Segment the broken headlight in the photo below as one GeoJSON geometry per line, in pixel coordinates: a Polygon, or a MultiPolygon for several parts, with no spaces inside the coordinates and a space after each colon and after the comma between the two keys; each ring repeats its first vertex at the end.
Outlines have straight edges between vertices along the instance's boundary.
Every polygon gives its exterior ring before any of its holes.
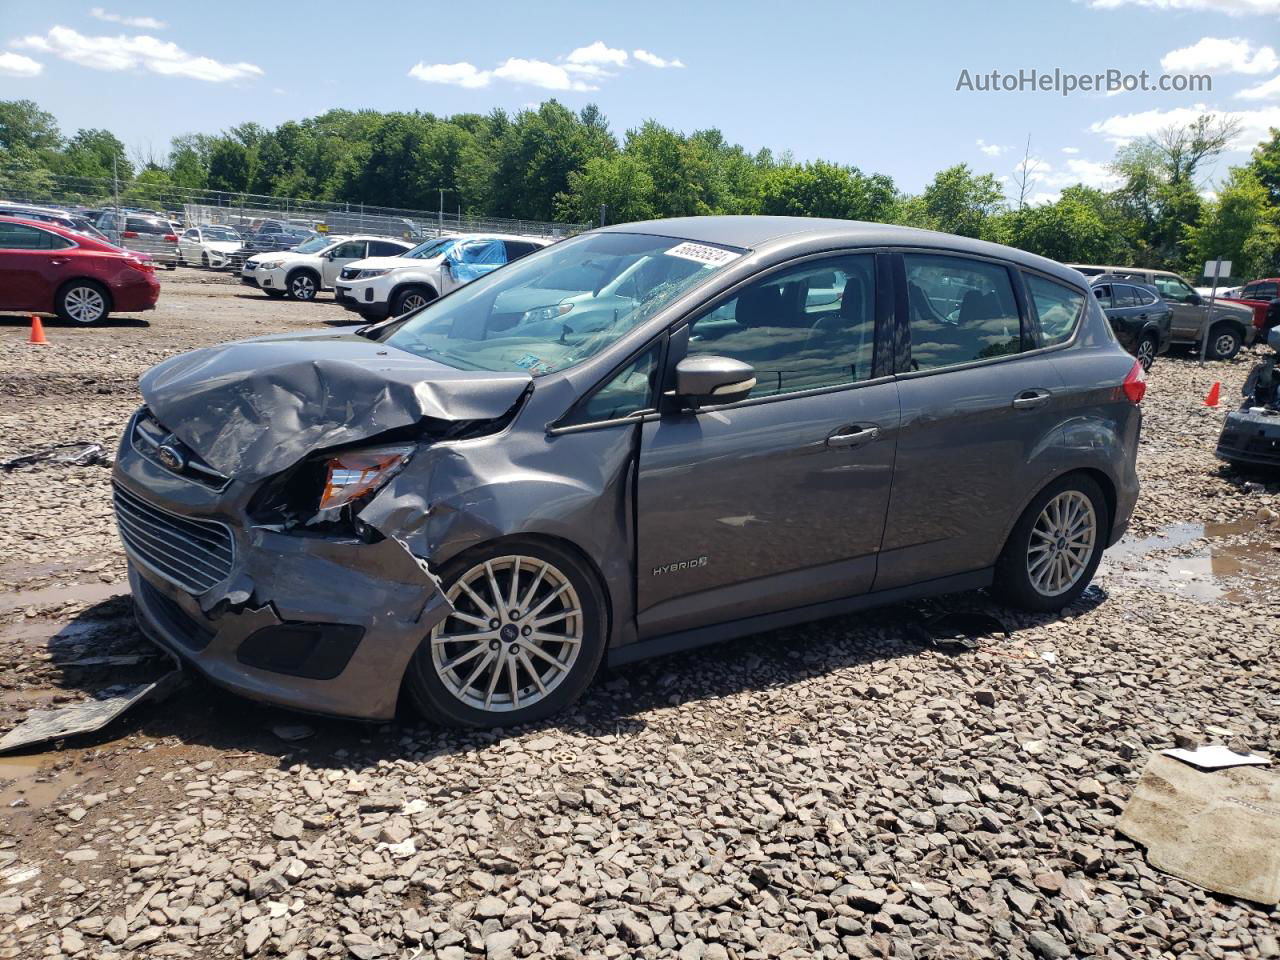
{"type": "Polygon", "coordinates": [[[373,493],[398,473],[403,467],[414,448],[410,446],[395,446],[344,451],[328,460],[326,481],[319,505],[319,511],[325,512],[351,504],[373,493]]]}

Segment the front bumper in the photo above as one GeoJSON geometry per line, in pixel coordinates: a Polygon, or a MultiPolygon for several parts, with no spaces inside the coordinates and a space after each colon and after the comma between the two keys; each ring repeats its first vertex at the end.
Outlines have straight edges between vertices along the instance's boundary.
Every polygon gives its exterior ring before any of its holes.
{"type": "Polygon", "coordinates": [[[1270,412],[1263,408],[1235,410],[1228,414],[1215,451],[1216,457],[1231,463],[1268,467],[1280,467],[1280,414],[1270,412]]]}
{"type": "Polygon", "coordinates": [[[282,291],[286,289],[286,272],[284,268],[266,270],[259,268],[255,273],[255,284],[263,289],[270,289],[282,291]]]}
{"type": "MultiPolygon", "coordinates": [[[[254,491],[234,480],[219,492],[174,474],[138,453],[125,435],[112,476],[117,485],[154,508],[174,516],[218,521],[229,527],[236,547],[228,575],[201,595],[192,594],[169,579],[153,555],[125,544],[137,621],[148,638],[215,683],[253,699],[309,712],[379,720],[394,717],[403,673],[418,646],[449,609],[433,576],[394,539],[374,543],[323,536],[288,534],[253,526],[243,511],[254,491]]],[[[165,560],[180,540],[161,541],[165,560]]]]}

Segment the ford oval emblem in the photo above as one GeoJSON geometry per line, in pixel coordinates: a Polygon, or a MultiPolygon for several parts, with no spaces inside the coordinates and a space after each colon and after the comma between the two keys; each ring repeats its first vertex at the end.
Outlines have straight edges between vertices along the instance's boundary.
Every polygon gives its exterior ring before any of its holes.
{"type": "Polygon", "coordinates": [[[186,458],[182,451],[169,444],[163,444],[157,451],[158,458],[162,465],[173,472],[181,472],[186,466],[186,458]]]}

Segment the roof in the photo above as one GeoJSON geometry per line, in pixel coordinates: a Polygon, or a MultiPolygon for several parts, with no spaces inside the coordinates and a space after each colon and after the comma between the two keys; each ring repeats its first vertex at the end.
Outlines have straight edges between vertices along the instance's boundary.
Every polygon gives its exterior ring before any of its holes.
{"type": "Polygon", "coordinates": [[[809,238],[820,244],[944,247],[959,252],[1005,259],[1061,276],[1079,285],[1081,277],[1058,262],[1007,246],[950,234],[897,225],[841,219],[737,215],[675,218],[618,224],[602,228],[603,232],[644,233],[717,245],[757,250],[785,243],[789,245],[809,238]]]}

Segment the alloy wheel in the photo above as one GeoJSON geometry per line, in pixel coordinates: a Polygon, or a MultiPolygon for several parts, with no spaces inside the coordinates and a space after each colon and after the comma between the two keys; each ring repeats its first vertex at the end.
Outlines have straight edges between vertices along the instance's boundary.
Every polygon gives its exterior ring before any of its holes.
{"type": "Polygon", "coordinates": [[[316,291],[316,286],[314,281],[310,275],[304,274],[300,274],[291,281],[290,286],[290,292],[297,300],[309,300],[314,298],[316,291]]]}
{"type": "Polygon", "coordinates": [[[74,287],[65,294],[64,301],[67,314],[73,319],[81,323],[93,323],[100,319],[106,313],[106,305],[105,300],[101,293],[93,287],[74,287]]]}
{"type": "Polygon", "coordinates": [[[1096,543],[1098,531],[1097,515],[1089,497],[1077,490],[1067,490],[1052,498],[1041,512],[1032,529],[1026,559],[1028,576],[1035,590],[1045,597],[1058,596],[1070,590],[1080,579],[1088,568],[1096,543]]]}
{"type": "Polygon", "coordinates": [[[427,298],[419,293],[412,293],[403,299],[401,314],[412,312],[424,306],[429,302],[427,298]]]}
{"type": "Polygon", "coordinates": [[[1214,341],[1214,352],[1217,357],[1225,357],[1231,354],[1235,347],[1236,339],[1234,335],[1229,333],[1225,333],[1217,337],[1214,341]]]}
{"type": "Polygon", "coordinates": [[[1144,371],[1149,371],[1154,362],[1155,358],[1156,346],[1154,341],[1149,338],[1144,338],[1138,342],[1136,357],[1144,371]]]}
{"type": "Polygon", "coordinates": [[[474,565],[455,582],[446,595],[455,610],[433,629],[430,637],[432,666],[443,685],[457,700],[471,708],[492,712],[506,712],[527,708],[544,700],[569,675],[582,649],[585,625],[581,601],[569,578],[553,564],[538,558],[511,554],[474,565]]]}

